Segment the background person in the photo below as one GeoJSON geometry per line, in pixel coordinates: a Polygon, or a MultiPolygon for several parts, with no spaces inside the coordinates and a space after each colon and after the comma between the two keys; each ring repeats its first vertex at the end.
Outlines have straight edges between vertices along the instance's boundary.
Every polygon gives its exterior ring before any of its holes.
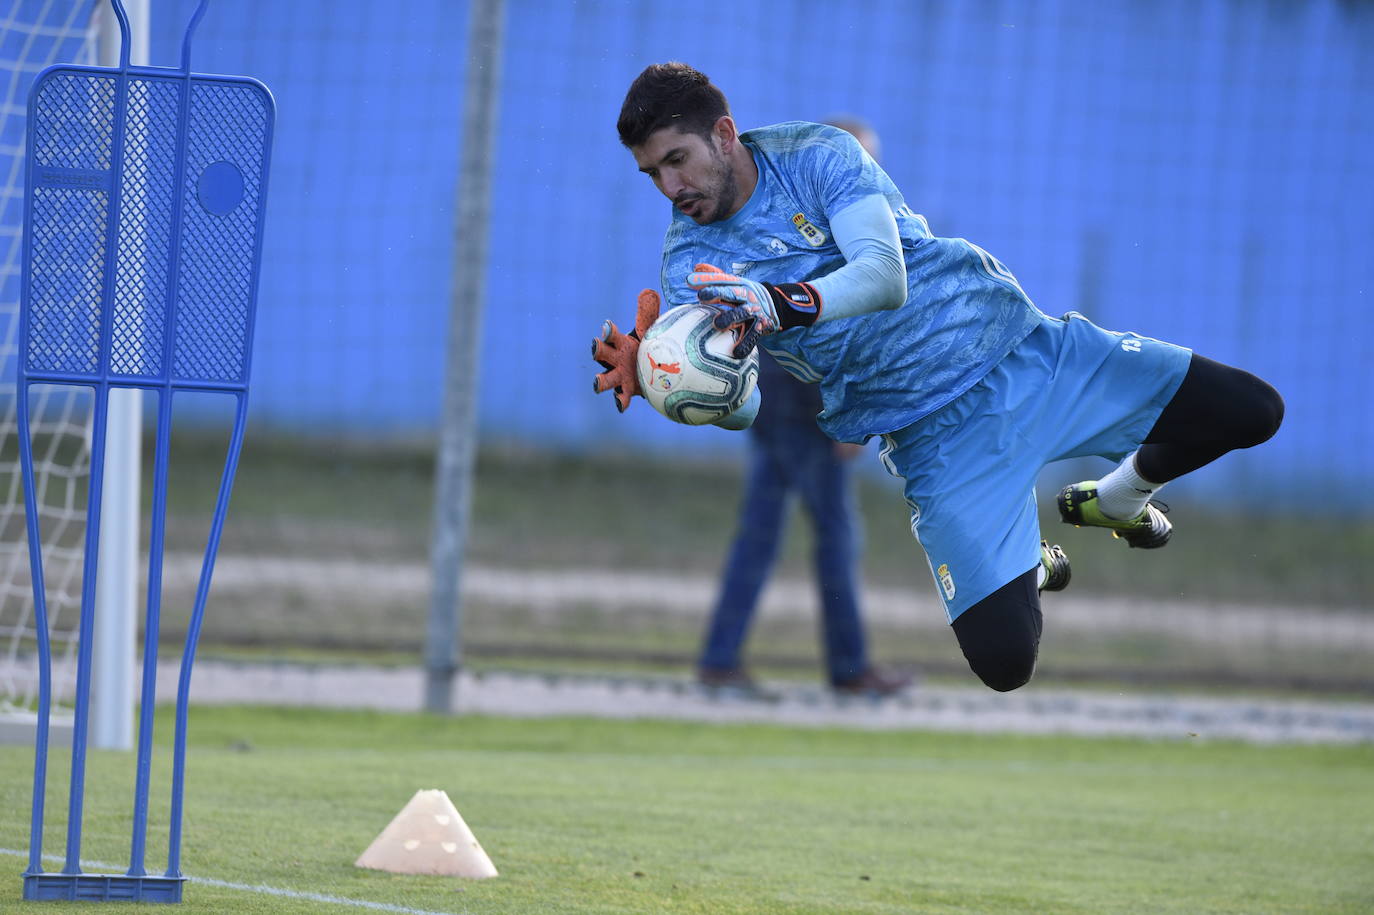
{"type": "MultiPolygon", "coordinates": [[[[829,440],[815,422],[823,406],[818,386],[798,381],[763,349],[759,351],[759,387],[766,393],[749,434],[748,470],[736,533],[726,560],[718,597],[706,628],[696,674],[702,686],[753,691],[757,686],[740,658],[765,585],[776,563],[793,495],[805,508],[814,536],[812,563],[819,594],[821,642],[829,685],[837,692],[888,696],[909,686],[911,675],[876,668],[870,664],[856,576],[862,537],[861,521],[856,510],[849,464],[863,446],[829,440]]],[[[879,157],[879,137],[867,122],[848,116],[829,119],[825,122],[850,132],[876,161],[879,157]]]]}

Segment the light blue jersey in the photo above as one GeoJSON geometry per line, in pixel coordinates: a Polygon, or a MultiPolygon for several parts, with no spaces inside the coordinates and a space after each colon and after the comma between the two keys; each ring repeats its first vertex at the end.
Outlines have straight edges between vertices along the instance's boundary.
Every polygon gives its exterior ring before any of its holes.
{"type": "Polygon", "coordinates": [[[730,218],[703,226],[676,210],[664,242],[662,285],[669,307],[696,301],[696,293],[684,284],[697,263],[706,262],[739,276],[770,283],[813,281],[842,267],[846,260],[830,231],[830,216],[874,193],[885,197],[896,220],[910,291],[902,307],[787,330],[764,338],[763,346],[798,379],[821,384],[824,409],[817,421],[830,438],[860,442],[870,436],[899,430],[934,412],[977,383],[1020,341],[1047,319],[1026,296],[1012,274],[987,252],[964,240],[933,237],[924,219],[908,207],[896,186],[850,134],[837,128],[806,122],[789,122],[746,132],[740,138],[752,154],[760,176],[750,199],[730,218]]]}

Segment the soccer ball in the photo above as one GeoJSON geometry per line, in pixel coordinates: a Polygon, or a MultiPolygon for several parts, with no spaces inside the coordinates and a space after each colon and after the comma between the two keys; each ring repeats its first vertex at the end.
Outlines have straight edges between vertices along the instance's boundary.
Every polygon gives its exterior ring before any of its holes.
{"type": "Polygon", "coordinates": [[[712,322],[718,310],[703,305],[685,305],[666,311],[646,332],[638,350],[637,375],[641,392],[654,409],[672,421],[689,425],[703,425],[722,419],[743,405],[755,390],[759,372],[757,351],[752,350],[744,359],[736,359],[731,352],[736,340],[732,331],[715,329],[712,322]]]}

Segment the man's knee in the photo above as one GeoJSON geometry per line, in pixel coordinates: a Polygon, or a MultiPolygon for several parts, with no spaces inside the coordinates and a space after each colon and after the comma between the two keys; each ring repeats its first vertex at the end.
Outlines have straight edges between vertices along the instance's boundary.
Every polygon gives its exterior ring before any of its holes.
{"type": "Polygon", "coordinates": [[[1019,688],[1030,680],[1035,668],[1042,623],[1034,568],[969,608],[954,621],[953,627],[962,651],[974,673],[989,687],[1001,693],[1019,688]]]}
{"type": "Polygon", "coordinates": [[[965,655],[973,672],[991,689],[1001,692],[1007,692],[1017,689],[1030,681],[1034,672],[1036,661],[1036,652],[1033,646],[1028,651],[1024,650],[1016,653],[1002,652],[987,656],[975,656],[966,651],[965,655]]]}
{"type": "Polygon", "coordinates": [[[1186,444],[1190,442],[1220,444],[1229,449],[1253,447],[1266,441],[1276,433],[1284,417],[1284,400],[1272,385],[1248,371],[1195,354],[1182,384],[1161,416],[1156,428],[1163,427],[1163,435],[1156,437],[1153,432],[1149,440],[1186,444]]]}
{"type": "Polygon", "coordinates": [[[1285,414],[1285,404],[1279,392],[1268,383],[1257,377],[1251,375],[1253,394],[1245,433],[1246,443],[1241,447],[1252,447],[1268,441],[1278,430],[1285,414]]]}

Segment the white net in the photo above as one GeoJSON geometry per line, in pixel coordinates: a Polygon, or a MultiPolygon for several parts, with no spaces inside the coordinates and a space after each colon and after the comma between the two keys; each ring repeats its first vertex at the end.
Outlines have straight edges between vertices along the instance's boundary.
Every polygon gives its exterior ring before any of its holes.
{"type": "MultiPolygon", "coordinates": [[[[37,73],[56,62],[95,64],[98,45],[93,3],[64,0],[18,0],[1,21],[0,72],[4,90],[0,111],[0,295],[0,715],[12,715],[32,709],[36,702],[36,633],[26,536],[16,406],[16,366],[21,282],[26,108],[28,91],[37,73]]],[[[87,389],[68,386],[44,386],[34,389],[31,402],[36,492],[40,513],[50,632],[53,640],[55,694],[69,695],[74,674],[80,596],[86,489],[90,469],[89,427],[91,395],[87,389]]]]}

